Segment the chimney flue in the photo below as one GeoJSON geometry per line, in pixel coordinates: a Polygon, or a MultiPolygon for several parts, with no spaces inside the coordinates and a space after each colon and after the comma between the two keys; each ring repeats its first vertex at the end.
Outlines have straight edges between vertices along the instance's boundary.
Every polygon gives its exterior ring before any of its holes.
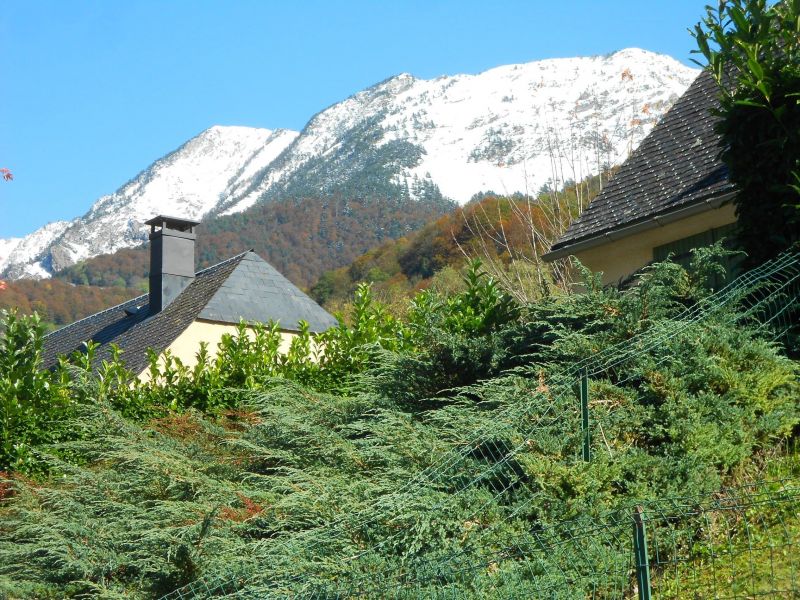
{"type": "Polygon", "coordinates": [[[144,222],[151,226],[150,243],[149,308],[151,315],[159,312],[169,305],[193,280],[195,275],[194,256],[196,234],[194,229],[200,222],[160,215],[144,222]]]}

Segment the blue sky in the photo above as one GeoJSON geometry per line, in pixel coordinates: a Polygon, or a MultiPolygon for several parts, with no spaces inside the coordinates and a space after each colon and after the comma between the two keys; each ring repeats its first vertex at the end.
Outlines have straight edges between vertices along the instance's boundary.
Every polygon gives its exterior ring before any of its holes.
{"type": "Polygon", "coordinates": [[[688,64],[693,41],[686,30],[702,17],[705,0],[407,1],[267,1],[60,1],[10,0],[0,10],[0,69],[0,166],[13,170],[14,182],[0,182],[0,237],[24,235],[49,221],[72,218],[85,212],[99,196],[112,192],[153,161],[213,124],[299,129],[315,113],[361,89],[403,71],[424,78],[464,72],[474,73],[499,65],[547,58],[600,54],[632,46],[668,54],[688,64]]]}

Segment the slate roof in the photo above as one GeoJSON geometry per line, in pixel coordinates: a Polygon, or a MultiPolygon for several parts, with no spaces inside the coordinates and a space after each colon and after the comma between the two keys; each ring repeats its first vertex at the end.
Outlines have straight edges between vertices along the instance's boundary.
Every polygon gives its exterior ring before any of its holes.
{"type": "Polygon", "coordinates": [[[708,199],[733,191],[726,168],[719,158],[719,135],[713,130],[717,119],[709,111],[717,105],[718,87],[709,71],[704,70],[624,163],[607,186],[552,247],[551,252],[564,251],[575,244],[599,237],[617,229],[650,220],[654,217],[703,202],[708,199]]]}
{"type": "Polygon", "coordinates": [[[200,312],[198,317],[206,320],[238,323],[240,318],[250,321],[265,322],[271,320],[278,321],[284,329],[295,329],[299,320],[308,321],[311,332],[320,332],[338,324],[334,318],[262,258],[253,252],[247,252],[238,265],[200,312]]]}
{"type": "Polygon", "coordinates": [[[59,355],[69,354],[83,347],[84,342],[91,340],[100,343],[95,360],[95,365],[110,357],[110,342],[117,344],[123,351],[123,360],[131,371],[140,372],[148,366],[146,349],[150,348],[159,353],[166,349],[196,318],[235,324],[242,318],[248,321],[280,320],[283,329],[294,330],[299,319],[308,321],[312,331],[322,331],[336,324],[336,320],[256,254],[250,250],[197,273],[193,282],[172,302],[159,313],[149,315],[148,295],[143,295],[78,321],[44,336],[43,362],[46,369],[55,366],[59,355]]]}

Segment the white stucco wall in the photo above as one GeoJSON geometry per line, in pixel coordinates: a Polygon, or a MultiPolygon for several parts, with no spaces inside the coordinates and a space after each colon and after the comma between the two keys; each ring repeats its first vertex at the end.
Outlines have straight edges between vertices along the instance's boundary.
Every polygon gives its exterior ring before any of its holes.
{"type": "MultiPolygon", "coordinates": [[[[200,341],[208,342],[208,353],[210,358],[215,358],[218,351],[218,345],[224,334],[236,335],[238,329],[236,325],[200,320],[196,320],[167,348],[171,355],[178,358],[186,366],[192,369],[197,363],[197,353],[200,348],[200,341]]],[[[296,333],[282,330],[279,350],[282,354],[287,352],[296,333]]],[[[139,376],[140,380],[147,381],[150,377],[149,370],[145,369],[139,376]]],[[[252,339],[254,334],[252,328],[247,328],[252,339]]]]}
{"type": "Polygon", "coordinates": [[[624,238],[613,240],[583,251],[576,252],[575,256],[587,267],[594,272],[603,272],[602,280],[604,284],[613,283],[628,276],[653,261],[653,249],[659,246],[689,237],[719,227],[736,222],[735,209],[733,204],[728,203],[716,209],[709,210],[662,226],[653,228],[624,238]]]}

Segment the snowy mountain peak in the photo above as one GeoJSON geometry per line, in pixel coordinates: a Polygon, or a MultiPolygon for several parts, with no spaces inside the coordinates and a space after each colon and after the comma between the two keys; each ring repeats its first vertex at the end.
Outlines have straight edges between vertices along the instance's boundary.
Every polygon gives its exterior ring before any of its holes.
{"type": "Polygon", "coordinates": [[[16,278],[26,277],[33,278],[49,277],[50,273],[49,264],[45,265],[43,261],[37,260],[62,233],[74,223],[74,221],[58,221],[49,223],[23,238],[16,238],[0,240],[0,264],[16,265],[16,270],[7,275],[16,278]]]}
{"type": "Polygon", "coordinates": [[[36,276],[41,277],[90,257],[143,243],[147,238],[147,229],[142,222],[157,214],[175,214],[199,220],[216,208],[230,188],[234,188],[240,178],[247,177],[267,165],[298,134],[292,131],[218,125],[205,130],[147,168],[112,194],[99,198],[84,216],[73,221],[48,225],[15,244],[4,243],[7,252],[0,252],[0,273],[11,278],[36,276]]]}
{"type": "Polygon", "coordinates": [[[480,73],[420,79],[408,73],[398,74],[359,92],[313,116],[301,132],[215,125],[155,162],[112,194],[98,199],[84,217],[47,226],[22,239],[0,240],[0,277],[44,276],[88,257],[140,244],[147,239],[143,221],[158,213],[175,214],[198,220],[217,214],[239,213],[259,202],[334,194],[376,198],[407,197],[421,199],[442,194],[463,203],[478,192],[491,190],[500,193],[535,192],[543,185],[558,185],[596,173],[602,166],[621,163],[699,73],[669,57],[630,47],[604,56],[553,59],[496,67],[480,73]]]}
{"type": "Polygon", "coordinates": [[[232,213],[261,200],[312,190],[325,191],[341,185],[355,165],[351,150],[363,143],[384,156],[391,180],[414,196],[413,182],[429,178],[445,195],[463,203],[480,190],[504,193],[535,191],[545,184],[557,185],[567,179],[580,180],[606,165],[622,162],[699,72],[666,56],[631,47],[605,56],[557,59],[497,67],[474,75],[444,76],[426,80],[403,74],[387,79],[315,115],[284,156],[255,177],[249,189],[227,200],[225,212],[232,213]]]}

